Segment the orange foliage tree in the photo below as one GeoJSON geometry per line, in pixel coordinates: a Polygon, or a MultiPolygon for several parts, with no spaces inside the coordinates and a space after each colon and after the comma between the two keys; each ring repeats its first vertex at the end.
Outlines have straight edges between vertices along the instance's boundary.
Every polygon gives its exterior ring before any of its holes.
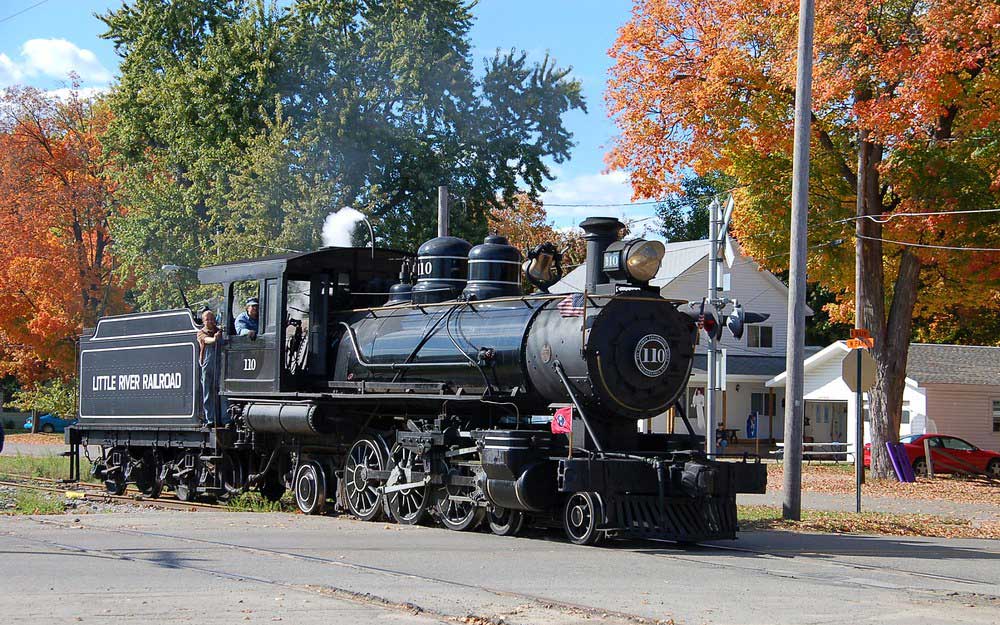
{"type": "MultiPolygon", "coordinates": [[[[1000,242],[1000,223],[994,212],[906,217],[907,213],[989,209],[1000,206],[1000,39],[1000,3],[995,0],[833,0],[817,3],[811,150],[809,279],[842,294],[830,312],[844,320],[853,317],[854,247],[821,245],[837,238],[854,236],[855,203],[860,199],[865,214],[883,218],[862,220],[864,324],[875,336],[876,384],[870,402],[875,475],[885,476],[892,470],[883,443],[897,439],[908,350],[915,316],[929,318],[953,308],[988,299],[1000,276],[997,253],[948,250],[939,246],[992,248],[1000,242]]],[[[609,166],[629,171],[636,196],[658,197],[673,190],[686,171],[723,171],[739,180],[734,229],[749,253],[782,270],[788,245],[798,0],[639,0],[614,46],[608,101],[622,133],[608,156],[609,166]]]]}
{"type": "Polygon", "coordinates": [[[75,340],[84,325],[92,325],[99,315],[123,310],[122,279],[115,274],[108,220],[118,210],[102,165],[102,148],[99,138],[108,121],[107,108],[74,95],[61,101],[29,88],[11,88],[0,97],[0,293],[4,293],[0,314],[0,375],[14,374],[24,385],[55,377],[68,378],[75,369],[75,340]]]}
{"type": "Polygon", "coordinates": [[[490,231],[505,236],[511,244],[521,250],[522,254],[542,243],[551,242],[564,253],[563,266],[565,273],[585,260],[585,243],[582,232],[575,228],[567,229],[557,229],[549,222],[547,213],[542,203],[532,199],[526,194],[517,194],[510,206],[490,209],[487,215],[488,227],[490,231]]]}

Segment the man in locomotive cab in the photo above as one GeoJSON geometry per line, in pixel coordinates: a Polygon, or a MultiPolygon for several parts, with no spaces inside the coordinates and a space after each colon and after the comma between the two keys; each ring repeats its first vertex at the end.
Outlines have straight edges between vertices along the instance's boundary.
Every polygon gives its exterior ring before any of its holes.
{"type": "Polygon", "coordinates": [[[237,317],[234,323],[236,334],[240,336],[248,336],[252,339],[256,338],[259,327],[259,300],[255,297],[251,297],[247,299],[245,304],[246,310],[237,317]]]}
{"type": "Polygon", "coordinates": [[[206,307],[201,310],[202,328],[198,330],[197,338],[199,345],[199,360],[203,398],[203,407],[207,424],[211,426],[219,423],[219,365],[220,353],[219,346],[223,340],[223,330],[218,326],[214,312],[206,307]]]}

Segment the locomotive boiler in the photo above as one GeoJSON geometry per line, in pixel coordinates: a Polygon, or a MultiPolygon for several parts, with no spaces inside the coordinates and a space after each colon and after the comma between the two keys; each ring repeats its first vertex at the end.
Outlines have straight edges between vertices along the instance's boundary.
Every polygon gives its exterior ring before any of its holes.
{"type": "Polygon", "coordinates": [[[262,302],[257,336],[227,335],[222,348],[221,394],[228,408],[221,423],[202,422],[194,318],[187,309],[108,317],[80,340],[81,422],[66,434],[71,446],[100,443],[103,455],[94,465],[110,491],[121,491],[130,481],[151,496],[171,488],[182,498],[227,496],[251,488],[274,500],[290,488],[301,511],[314,514],[332,505],[367,521],[383,517],[409,524],[433,520],[453,530],[472,529],[486,520],[496,534],[516,534],[528,523],[561,525],[571,541],[587,545],[610,535],[635,535],[685,541],[736,537],[736,492],[763,492],[766,476],[760,461],[708,457],[690,427],[687,434],[640,434],[636,423],[674,409],[685,420],[679,399],[690,377],[697,327],[684,302],[666,300],[650,285],[663,257],[663,244],[639,239],[619,241],[622,224],[613,218],[589,218],[581,224],[587,239],[584,288],[550,294],[559,278],[558,251],[550,245],[533,249],[523,266],[520,252],[497,234],[475,246],[448,235],[429,240],[414,254],[385,249],[331,248],[203,268],[198,272],[202,283],[222,285],[224,327],[231,329],[243,295],[251,293],[262,302]],[[540,292],[522,294],[522,271],[540,292]]]}

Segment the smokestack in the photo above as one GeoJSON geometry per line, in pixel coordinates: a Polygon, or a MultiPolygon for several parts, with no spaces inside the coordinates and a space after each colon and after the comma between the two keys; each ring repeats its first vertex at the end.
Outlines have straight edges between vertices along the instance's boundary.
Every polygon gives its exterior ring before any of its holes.
{"type": "Polygon", "coordinates": [[[438,237],[444,237],[449,235],[449,222],[448,191],[448,187],[443,185],[438,187],[438,237]]]}
{"type": "Polygon", "coordinates": [[[585,290],[592,293],[597,285],[608,283],[609,279],[602,269],[602,256],[609,245],[617,240],[619,231],[625,226],[618,219],[603,217],[589,217],[580,224],[585,233],[584,237],[587,243],[586,252],[586,283],[585,290]]]}

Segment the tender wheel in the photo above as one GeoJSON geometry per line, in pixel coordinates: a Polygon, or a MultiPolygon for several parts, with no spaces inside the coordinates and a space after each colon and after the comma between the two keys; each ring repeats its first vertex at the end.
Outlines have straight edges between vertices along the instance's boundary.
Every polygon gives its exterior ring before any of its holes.
{"type": "Polygon", "coordinates": [[[298,508],[305,514],[321,514],[325,508],[326,500],[326,476],[321,466],[315,462],[304,462],[299,467],[295,474],[294,487],[295,498],[298,508]]]}
{"type": "Polygon", "coordinates": [[[141,457],[141,466],[133,468],[131,476],[133,478],[137,488],[145,497],[152,498],[158,498],[162,492],[163,485],[159,478],[160,470],[159,454],[155,451],[148,451],[141,457]]]}
{"type": "Polygon", "coordinates": [[[197,496],[196,487],[188,482],[183,482],[176,485],[175,490],[175,495],[180,501],[191,502],[195,500],[197,496]]]}
{"type": "Polygon", "coordinates": [[[993,478],[1000,479],[1000,459],[993,459],[987,464],[986,471],[987,475],[993,478]]]}
{"type": "Polygon", "coordinates": [[[221,490],[218,495],[219,501],[227,501],[237,494],[242,491],[246,482],[245,467],[240,457],[232,454],[226,454],[219,466],[221,490]]]}
{"type": "Polygon", "coordinates": [[[597,529],[598,524],[603,515],[602,505],[598,495],[588,492],[573,493],[567,500],[563,512],[563,524],[565,532],[570,541],[579,545],[595,545],[604,538],[604,532],[597,529]]]}
{"type": "Polygon", "coordinates": [[[485,508],[478,506],[471,496],[475,490],[475,486],[453,483],[454,478],[462,478],[469,479],[475,477],[471,468],[463,465],[451,465],[443,468],[445,483],[437,489],[435,507],[438,519],[450,530],[461,531],[474,529],[482,522],[486,513],[485,508]]]}
{"type": "Polygon", "coordinates": [[[918,476],[927,476],[927,465],[926,460],[923,456],[914,460],[912,466],[914,473],[918,476]]]}
{"type": "Polygon", "coordinates": [[[104,481],[105,489],[111,495],[123,495],[127,486],[123,478],[118,476],[116,477],[107,479],[104,481]]]}
{"type": "Polygon", "coordinates": [[[501,536],[516,536],[521,532],[525,524],[526,516],[522,511],[513,510],[495,507],[490,509],[488,513],[488,519],[490,530],[495,534],[501,536]]]}
{"type": "MultiPolygon", "coordinates": [[[[389,513],[396,522],[407,525],[414,525],[419,523],[425,518],[431,497],[430,486],[425,484],[397,491],[386,493],[386,501],[389,513]]],[[[396,484],[405,484],[422,480],[424,475],[420,456],[413,451],[404,447],[397,443],[391,451],[389,464],[390,476],[386,483],[386,487],[390,487],[396,484]]]]}
{"type": "Polygon", "coordinates": [[[113,467],[110,471],[105,468],[104,480],[105,490],[112,495],[121,495],[125,492],[127,485],[127,475],[131,466],[131,460],[127,448],[117,447],[112,449],[105,455],[106,463],[106,467],[113,467]]]}
{"type": "Polygon", "coordinates": [[[372,471],[385,471],[388,463],[388,454],[381,440],[371,436],[363,436],[353,444],[349,452],[344,471],[344,487],[349,509],[359,519],[369,521],[377,519],[384,510],[384,496],[379,489],[380,485],[379,481],[370,475],[372,471]]]}

